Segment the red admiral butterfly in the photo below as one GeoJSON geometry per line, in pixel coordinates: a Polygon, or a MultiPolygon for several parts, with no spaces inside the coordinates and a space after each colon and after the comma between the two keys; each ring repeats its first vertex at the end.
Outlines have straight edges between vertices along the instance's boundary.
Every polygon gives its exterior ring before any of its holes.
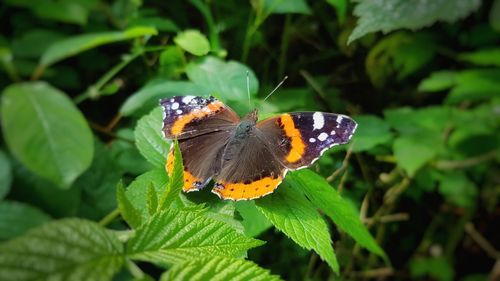
{"type": "MultiPolygon", "coordinates": [[[[357,124],[350,117],[338,114],[318,112],[306,112],[286,113],[258,122],[257,110],[252,111],[242,119],[230,108],[213,97],[205,98],[194,96],[178,96],[161,100],[160,103],[164,109],[163,132],[166,138],[178,140],[183,159],[185,184],[183,188],[184,192],[197,191],[204,187],[212,178],[216,181],[212,192],[224,199],[239,200],[255,199],[272,193],[282,181],[288,170],[296,170],[310,166],[330,147],[348,142],[356,130],[357,124]]],[[[173,148],[169,152],[166,168],[170,174],[173,168],[173,148]]]]}

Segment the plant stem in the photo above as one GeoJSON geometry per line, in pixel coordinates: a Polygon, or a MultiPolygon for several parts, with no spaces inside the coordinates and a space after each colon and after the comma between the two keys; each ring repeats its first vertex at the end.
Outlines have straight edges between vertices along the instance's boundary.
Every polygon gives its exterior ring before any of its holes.
{"type": "Polygon", "coordinates": [[[102,226],[106,226],[110,223],[120,215],[120,210],[117,208],[115,209],[109,213],[102,219],[97,223],[102,226]]]}
{"type": "Polygon", "coordinates": [[[285,22],[284,27],[282,33],[279,61],[278,71],[279,77],[284,77],[285,75],[285,71],[287,63],[287,53],[289,45],[290,30],[291,24],[291,14],[287,14],[285,18],[285,22]]]}

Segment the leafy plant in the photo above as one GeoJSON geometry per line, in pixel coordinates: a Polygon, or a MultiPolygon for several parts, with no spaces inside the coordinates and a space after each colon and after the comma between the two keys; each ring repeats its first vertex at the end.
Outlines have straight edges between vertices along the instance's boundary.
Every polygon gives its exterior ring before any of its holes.
{"type": "Polygon", "coordinates": [[[495,223],[498,219],[499,105],[499,0],[428,1],[264,0],[245,2],[203,1],[128,1],[8,0],[1,3],[0,15],[5,21],[0,39],[0,126],[0,280],[208,280],[357,280],[361,279],[486,280],[498,257],[495,223]],[[243,115],[256,106],[262,118],[284,111],[328,111],[351,115],[360,125],[350,144],[329,149],[311,169],[290,172],[275,193],[249,202],[222,201],[208,191],[210,186],[197,193],[182,194],[182,156],[177,145],[162,136],[162,114],[158,99],[180,95],[215,96],[243,115]],[[170,177],[164,169],[168,150],[173,149],[176,161],[170,177]],[[263,99],[286,74],[290,78],[270,99],[263,99]]]}

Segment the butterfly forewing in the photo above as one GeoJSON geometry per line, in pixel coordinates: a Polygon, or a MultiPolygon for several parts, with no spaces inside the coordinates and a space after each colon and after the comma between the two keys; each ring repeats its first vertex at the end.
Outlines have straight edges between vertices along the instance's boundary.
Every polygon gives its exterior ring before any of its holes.
{"type": "Polygon", "coordinates": [[[274,117],[270,118],[258,123],[257,126],[265,137],[267,143],[275,148],[272,150],[277,158],[288,168],[293,170],[303,168],[309,166],[321,156],[327,149],[336,145],[348,143],[355,131],[357,126],[356,122],[347,116],[338,114],[319,112],[297,112],[295,113],[287,113],[274,117]]]}
{"type": "Polygon", "coordinates": [[[239,118],[235,112],[218,100],[213,97],[205,98],[194,96],[176,96],[159,101],[164,110],[163,131],[165,137],[172,139],[176,138],[179,139],[188,138],[199,135],[216,131],[220,131],[224,130],[229,131],[235,127],[239,121],[239,118]]]}

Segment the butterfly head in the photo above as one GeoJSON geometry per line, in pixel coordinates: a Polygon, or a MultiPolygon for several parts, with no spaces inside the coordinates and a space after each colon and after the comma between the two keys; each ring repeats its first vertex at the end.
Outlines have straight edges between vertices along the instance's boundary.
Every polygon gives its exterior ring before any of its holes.
{"type": "Polygon", "coordinates": [[[246,115],[243,119],[245,121],[251,122],[254,126],[257,122],[258,118],[258,110],[256,109],[254,109],[246,115]]]}

